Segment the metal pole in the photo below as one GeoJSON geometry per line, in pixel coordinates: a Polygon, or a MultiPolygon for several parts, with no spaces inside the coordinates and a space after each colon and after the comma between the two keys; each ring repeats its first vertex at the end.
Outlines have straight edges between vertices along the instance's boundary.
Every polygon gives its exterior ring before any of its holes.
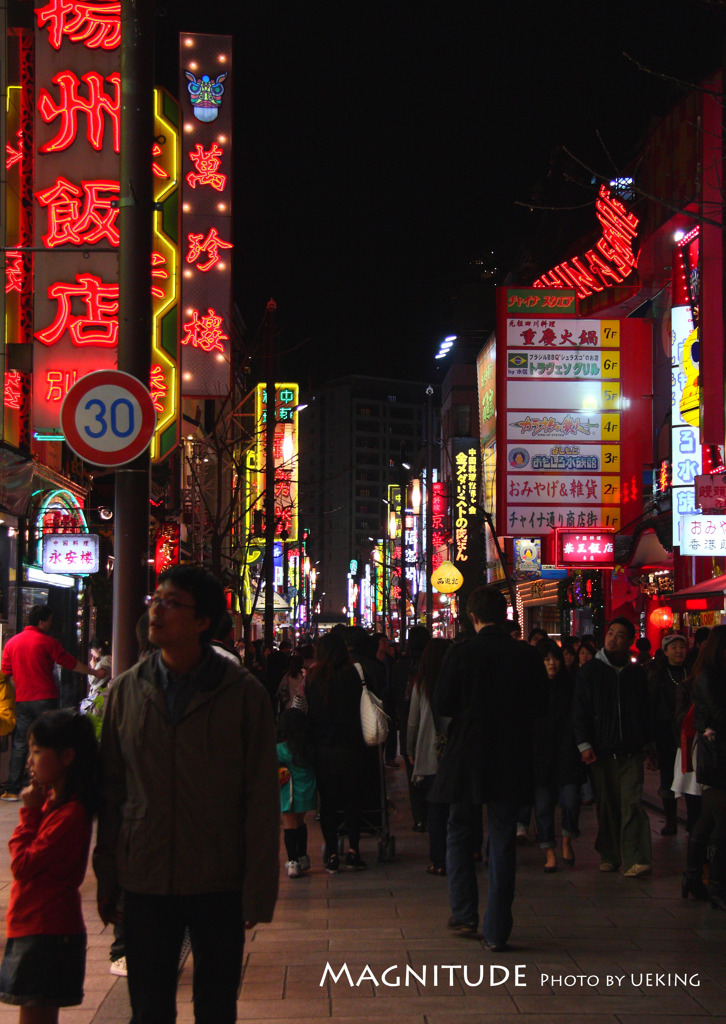
{"type": "Polygon", "coordinates": [[[274,340],[274,313],[276,305],[273,299],[267,303],[264,344],[267,366],[267,382],[265,438],[265,542],[264,565],[265,593],[264,618],[264,643],[266,649],[271,650],[274,639],[274,561],[275,515],[274,499],[275,475],[274,442],[276,419],[275,363],[274,340]]]}
{"type": "Polygon", "coordinates": [[[433,469],[433,387],[429,384],[426,389],[426,411],[427,415],[426,438],[426,500],[425,509],[426,513],[425,532],[425,574],[426,578],[425,605],[425,620],[427,628],[432,629],[433,607],[433,589],[431,578],[433,571],[433,527],[432,523],[433,501],[433,489],[432,485],[433,469]]]}
{"type": "MultiPolygon", "coordinates": [[[[154,132],[153,101],[153,0],[128,0],[121,5],[121,97],[119,317],[118,369],[133,375],[148,388],[151,362],[151,274],[153,185],[151,151],[154,132]]],[[[135,625],[144,608],[142,599],[148,588],[149,515],[149,452],[116,471],[114,537],[113,623],[114,672],[123,671],[137,660],[135,625]]]]}

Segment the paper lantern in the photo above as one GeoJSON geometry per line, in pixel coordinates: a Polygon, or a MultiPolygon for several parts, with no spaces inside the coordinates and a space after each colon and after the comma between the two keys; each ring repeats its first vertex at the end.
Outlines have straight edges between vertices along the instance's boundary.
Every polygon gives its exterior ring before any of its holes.
{"type": "Polygon", "coordinates": [[[650,615],[649,618],[652,625],[660,629],[667,629],[671,627],[673,623],[673,613],[671,608],[666,606],[656,608],[650,615]]]}
{"type": "Polygon", "coordinates": [[[460,588],[464,581],[463,575],[453,563],[449,561],[443,561],[431,576],[432,587],[440,593],[448,594],[453,593],[460,588]]]}

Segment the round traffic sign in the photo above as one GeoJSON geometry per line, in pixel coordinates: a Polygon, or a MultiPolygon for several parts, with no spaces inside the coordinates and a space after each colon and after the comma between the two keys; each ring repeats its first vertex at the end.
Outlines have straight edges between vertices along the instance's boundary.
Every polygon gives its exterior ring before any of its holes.
{"type": "Polygon", "coordinates": [[[61,409],[61,427],[66,441],[71,449],[84,460],[98,466],[113,467],[133,461],[148,447],[153,436],[156,422],[156,414],[150,392],[138,379],[127,373],[116,370],[100,370],[83,377],[67,393],[61,409]]]}

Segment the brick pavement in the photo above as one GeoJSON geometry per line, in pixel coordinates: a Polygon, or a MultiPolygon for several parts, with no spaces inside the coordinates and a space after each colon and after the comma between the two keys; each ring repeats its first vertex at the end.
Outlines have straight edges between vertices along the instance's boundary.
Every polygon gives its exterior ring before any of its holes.
{"type": "MultiPolygon", "coordinates": [[[[376,864],[375,840],[363,838],[361,849],[370,866],[368,872],[327,877],[321,867],[319,829],[309,824],[313,871],[299,880],[283,878],[275,922],[254,928],[247,945],[238,1019],[259,1022],[299,1019],[308,1024],[332,1020],[339,1024],[364,1024],[392,1019],[397,1024],[472,1024],[486,1014],[487,1024],[514,1024],[518,1019],[557,1024],[642,1024],[726,1021],[726,914],[680,897],[679,880],[685,855],[685,835],[660,837],[661,817],[656,809],[651,812],[655,858],[654,877],[637,881],[599,873],[593,846],[595,816],[593,808],[583,808],[576,868],[545,876],[542,856],[535,844],[519,849],[513,952],[491,955],[477,942],[447,932],[446,880],[425,875],[427,837],[411,832],[400,770],[386,772],[397,811],[391,822],[398,846],[395,863],[376,864]],[[346,963],[353,985],[344,974],[320,984],[327,963],[337,973],[346,963]],[[585,979],[570,985],[543,982],[541,976],[585,979]],[[380,974],[391,966],[387,981],[400,987],[384,986],[380,974]],[[623,977],[621,985],[607,985],[608,975],[623,977]],[[460,965],[452,975],[445,965],[460,965]],[[691,984],[679,983],[688,974],[691,984]]],[[[82,889],[90,949],[83,1006],[60,1012],[60,1024],[127,1024],[129,1015],[125,981],[108,974],[109,935],[96,917],[90,873],[82,889]]],[[[5,843],[17,819],[17,805],[0,805],[0,905],[4,911],[10,881],[5,843]]],[[[179,982],[179,1024],[192,1022],[190,959],[179,982]]],[[[17,1019],[17,1009],[0,1005],[0,1022],[17,1019]]],[[[482,892],[486,886],[486,869],[479,869],[482,892]]],[[[651,794],[658,783],[651,775],[647,788],[651,794]]]]}

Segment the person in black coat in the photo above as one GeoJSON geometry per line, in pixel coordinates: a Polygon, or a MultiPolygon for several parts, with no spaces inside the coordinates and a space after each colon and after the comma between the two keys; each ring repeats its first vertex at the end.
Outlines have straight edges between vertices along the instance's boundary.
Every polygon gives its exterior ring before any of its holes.
{"type": "Polygon", "coordinates": [[[538,642],[536,649],[543,661],[548,679],[547,687],[548,705],[546,714],[534,723],[534,752],[535,816],[539,848],[546,851],[545,873],[556,871],[555,808],[559,802],[562,812],[562,859],[569,868],[576,862],[571,839],[579,837],[580,788],[585,779],[585,772],[575,740],[572,725],[572,709],[574,693],[574,679],[566,667],[561,649],[552,639],[538,642]]]}
{"type": "Polygon", "coordinates": [[[532,647],[512,639],[504,628],[507,608],[503,594],[496,587],[486,586],[473,590],[466,604],[476,635],[452,647],[444,663],[433,698],[436,714],[453,718],[431,798],[451,805],[447,838],[447,871],[451,912],[450,928],[475,934],[479,925],[478,898],[473,839],[482,804],[486,802],[489,843],[489,892],[483,923],[484,940],[491,951],[505,949],[513,924],[512,912],[516,867],[516,825],[518,808],[533,799],[532,722],[545,711],[547,679],[542,659],[532,647]]]}
{"type": "Polygon", "coordinates": [[[715,626],[711,631],[700,653],[694,672],[696,678],[694,690],[694,723],[698,736],[696,759],[696,780],[704,785],[701,814],[691,833],[688,852],[689,868],[692,860],[703,862],[710,840],[711,848],[709,894],[713,907],[726,911],[726,626],[715,626]]]}
{"type": "Polygon", "coordinates": [[[624,876],[634,878],[651,873],[652,850],[649,818],[642,804],[644,772],[644,757],[651,759],[652,726],[649,707],[647,678],[643,669],[630,661],[630,648],[636,632],[631,622],[623,617],[614,619],[609,625],[602,650],[579,671],[576,681],[573,721],[575,736],[583,763],[587,765],[595,797],[599,828],[594,846],[601,857],[600,871],[615,872],[622,864],[624,876]]]}
{"type": "Polygon", "coordinates": [[[654,667],[648,666],[649,694],[660,778],[659,795],[662,799],[665,815],[665,824],[661,831],[664,836],[677,834],[677,800],[672,789],[674,774],[675,755],[680,745],[680,728],[676,731],[676,702],[679,689],[684,683],[688,674],[685,664],[688,648],[686,638],[676,633],[670,633],[663,638],[661,646],[666,658],[650,664],[654,667]]]}

